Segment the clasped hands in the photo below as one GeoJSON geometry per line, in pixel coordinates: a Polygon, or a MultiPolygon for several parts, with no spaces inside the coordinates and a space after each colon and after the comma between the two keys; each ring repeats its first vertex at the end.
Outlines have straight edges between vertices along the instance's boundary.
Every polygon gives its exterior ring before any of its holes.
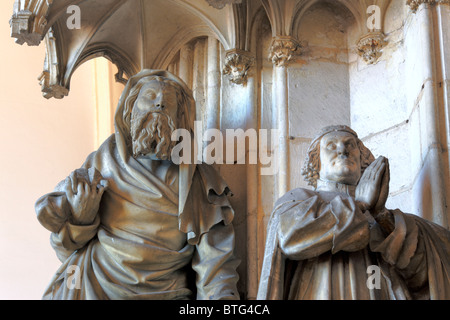
{"type": "Polygon", "coordinates": [[[97,215],[99,208],[102,196],[107,187],[107,180],[104,180],[99,172],[94,168],[86,169],[82,168],[74,171],[65,179],[65,192],[72,209],[72,213],[71,222],[78,225],[88,225],[93,223],[97,215]]]}
{"type": "Polygon", "coordinates": [[[355,195],[355,199],[362,212],[368,210],[375,219],[377,219],[378,215],[385,210],[385,206],[389,192],[389,182],[390,178],[389,163],[387,158],[380,156],[366,168],[356,188],[355,195]]]}

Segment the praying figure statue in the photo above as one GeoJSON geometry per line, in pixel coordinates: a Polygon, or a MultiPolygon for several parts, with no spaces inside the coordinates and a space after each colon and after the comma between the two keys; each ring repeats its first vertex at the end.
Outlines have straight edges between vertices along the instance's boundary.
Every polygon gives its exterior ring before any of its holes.
{"type": "Polygon", "coordinates": [[[414,215],[404,213],[398,209],[390,210],[385,207],[389,192],[390,173],[388,160],[382,156],[376,159],[351,128],[344,126],[331,126],[323,129],[310,144],[302,173],[315,190],[300,188],[290,191],[277,201],[268,224],[265,253],[257,299],[268,300],[345,300],[450,299],[450,232],[441,226],[414,215]]]}
{"type": "Polygon", "coordinates": [[[155,299],[197,299],[201,300],[240,299],[236,285],[238,280],[237,267],[240,261],[234,256],[235,236],[232,223],[234,212],[228,198],[230,191],[227,185],[213,167],[205,164],[175,164],[171,157],[171,151],[176,143],[172,138],[174,131],[180,128],[194,133],[195,105],[192,93],[180,79],[166,71],[156,70],[144,70],[129,79],[119,102],[115,117],[115,132],[96,151],[89,155],[84,164],[59,184],[54,191],[40,198],[35,205],[39,222],[51,232],[51,244],[62,263],[44,294],[43,299],[155,299]]]}

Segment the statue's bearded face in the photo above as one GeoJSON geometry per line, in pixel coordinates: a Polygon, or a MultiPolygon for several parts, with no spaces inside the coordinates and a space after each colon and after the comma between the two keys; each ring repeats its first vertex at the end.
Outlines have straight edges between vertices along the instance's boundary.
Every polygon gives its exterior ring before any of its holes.
{"type": "Polygon", "coordinates": [[[178,108],[177,99],[177,91],[174,86],[155,79],[143,85],[135,102],[131,115],[131,131],[133,154],[134,158],[143,157],[149,157],[155,160],[169,160],[171,152],[176,142],[171,141],[171,136],[176,127],[174,120],[177,121],[177,112],[178,108]]]}
{"type": "Polygon", "coordinates": [[[320,170],[319,174],[321,180],[330,181],[352,185],[356,185],[360,179],[361,171],[361,157],[360,150],[357,143],[356,137],[347,132],[341,131],[329,133],[322,137],[320,144],[320,170]]]}

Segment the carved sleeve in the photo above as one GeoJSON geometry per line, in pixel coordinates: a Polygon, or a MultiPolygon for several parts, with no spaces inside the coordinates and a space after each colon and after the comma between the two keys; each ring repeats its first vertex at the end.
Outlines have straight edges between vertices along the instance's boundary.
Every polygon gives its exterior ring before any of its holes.
{"type": "Polygon", "coordinates": [[[211,168],[199,166],[199,171],[195,173],[192,183],[191,190],[180,223],[180,229],[186,233],[188,241],[191,245],[195,245],[196,249],[192,261],[192,268],[197,273],[196,278],[197,300],[240,299],[236,286],[239,277],[236,270],[239,262],[234,256],[235,234],[232,222],[234,216],[234,212],[228,199],[226,189],[226,185],[211,168]]]}
{"type": "Polygon", "coordinates": [[[233,225],[227,225],[220,223],[212,228],[208,233],[203,234],[199,242],[196,246],[196,251],[193,258],[192,266],[197,274],[196,287],[197,285],[197,300],[218,300],[229,299],[235,300],[240,298],[236,288],[236,284],[238,280],[238,276],[236,269],[240,261],[234,257],[234,252],[235,238],[233,225]]]}
{"type": "Polygon", "coordinates": [[[417,291],[427,284],[428,275],[427,268],[426,250],[423,237],[420,237],[420,231],[416,223],[415,219],[408,215],[403,214],[400,210],[393,210],[390,212],[394,215],[395,225],[394,230],[386,236],[381,227],[375,224],[371,229],[370,240],[370,247],[371,251],[380,253],[383,260],[396,268],[405,280],[409,288],[413,291],[417,291]]]}
{"type": "Polygon", "coordinates": [[[98,227],[101,219],[97,216],[93,223],[89,225],[77,225],[71,222],[71,207],[64,192],[61,192],[64,180],[56,187],[55,192],[42,196],[36,203],[35,208],[39,222],[47,229],[52,232],[51,237],[51,244],[60,260],[64,262],[74,251],[83,247],[96,235],[98,227]]]}
{"type": "Polygon", "coordinates": [[[303,260],[316,257],[328,251],[335,253],[342,250],[351,252],[359,250],[363,248],[368,244],[369,236],[368,222],[366,218],[357,207],[352,198],[344,198],[338,196],[328,203],[322,200],[317,195],[302,201],[294,201],[290,204],[286,202],[285,207],[278,216],[279,220],[277,234],[279,245],[283,253],[289,258],[293,260],[303,260]]]}

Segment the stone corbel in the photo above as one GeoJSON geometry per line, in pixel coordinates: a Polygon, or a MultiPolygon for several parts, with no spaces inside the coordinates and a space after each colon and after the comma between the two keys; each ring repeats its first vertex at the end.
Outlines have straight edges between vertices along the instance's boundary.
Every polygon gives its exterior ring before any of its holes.
{"type": "Polygon", "coordinates": [[[427,4],[431,5],[440,4],[450,4],[450,0],[406,0],[407,4],[410,8],[413,13],[415,13],[418,9],[421,4],[427,4]]]}
{"type": "Polygon", "coordinates": [[[47,25],[47,17],[51,6],[54,0],[15,0],[14,6],[13,15],[10,21],[11,33],[11,37],[16,38],[16,43],[21,45],[25,43],[31,46],[36,46],[40,44],[45,35],[45,29],[47,25]]]}
{"type": "Polygon", "coordinates": [[[207,3],[211,6],[217,9],[221,9],[225,7],[228,4],[238,4],[242,3],[242,0],[206,0],[207,3]]]}
{"type": "Polygon", "coordinates": [[[280,37],[275,37],[272,41],[270,49],[269,58],[275,66],[280,67],[287,66],[289,62],[292,62],[296,56],[302,55],[302,51],[303,45],[292,37],[288,36],[280,37]]]}
{"type": "Polygon", "coordinates": [[[384,34],[381,32],[371,32],[361,38],[357,43],[357,52],[363,59],[367,64],[376,64],[381,56],[382,54],[382,49],[385,47],[386,43],[384,34]]]}
{"type": "Polygon", "coordinates": [[[255,59],[253,55],[249,52],[237,49],[233,49],[226,52],[225,62],[223,70],[223,74],[228,75],[230,81],[236,84],[240,84],[244,85],[247,81],[249,69],[254,65],[255,59]]]}
{"type": "Polygon", "coordinates": [[[67,88],[61,85],[60,62],[56,44],[56,40],[52,29],[50,29],[45,37],[46,51],[46,55],[44,65],[44,70],[38,79],[40,83],[44,97],[48,99],[52,98],[61,99],[68,95],[69,91],[67,88]]]}

